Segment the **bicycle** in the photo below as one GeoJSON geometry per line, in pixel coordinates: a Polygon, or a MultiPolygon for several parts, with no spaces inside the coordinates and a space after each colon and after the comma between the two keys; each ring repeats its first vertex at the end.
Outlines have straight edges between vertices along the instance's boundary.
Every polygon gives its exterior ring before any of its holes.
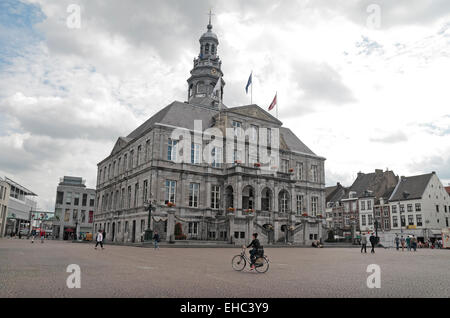
{"type": "MultiPolygon", "coordinates": [[[[245,268],[247,263],[251,264],[251,261],[245,253],[246,249],[242,247],[242,251],[241,254],[234,256],[232,260],[232,266],[235,271],[241,271],[245,268]]],[[[269,260],[265,255],[261,257],[257,257],[256,261],[255,262],[255,270],[260,273],[266,273],[269,268],[269,260]]]]}

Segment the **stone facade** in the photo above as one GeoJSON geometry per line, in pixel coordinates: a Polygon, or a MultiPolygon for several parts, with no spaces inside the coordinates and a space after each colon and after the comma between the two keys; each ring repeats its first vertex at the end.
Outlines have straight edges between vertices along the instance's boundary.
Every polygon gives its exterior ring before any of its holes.
{"type": "Polygon", "coordinates": [[[263,243],[286,242],[301,244],[311,244],[312,240],[321,239],[325,234],[323,230],[325,211],[325,191],[324,158],[316,155],[277,119],[256,105],[251,105],[229,108],[222,104],[220,95],[208,95],[222,74],[220,70],[221,63],[216,56],[218,41],[209,24],[208,31],[200,38],[201,51],[198,59],[194,60],[194,68],[189,83],[189,102],[175,102],[164,108],[126,137],[119,137],[110,155],[98,164],[96,209],[94,229],[106,229],[106,240],[117,242],[138,242],[142,240],[144,231],[149,227],[147,205],[150,201],[157,208],[152,213],[150,228],[158,231],[163,240],[171,241],[178,239],[223,241],[237,244],[248,243],[251,239],[251,233],[258,232],[263,243]],[[272,143],[269,147],[260,141],[268,136],[260,133],[270,131],[279,145],[279,165],[263,164],[260,155],[252,157],[249,150],[250,137],[247,133],[240,147],[233,137],[233,148],[229,149],[225,141],[218,136],[227,136],[226,128],[234,128],[238,136],[241,129],[247,132],[255,132],[257,149],[267,148],[272,154],[276,150],[272,143]],[[206,54],[204,50],[209,40],[214,46],[213,56],[206,54]],[[208,82],[207,89],[197,89],[192,88],[208,82]],[[177,132],[181,127],[185,132],[182,139],[177,132]],[[210,155],[214,157],[212,161],[204,160],[210,155]],[[190,137],[192,142],[185,143],[190,137]]]}
{"type": "Polygon", "coordinates": [[[69,177],[65,176],[58,185],[55,206],[55,219],[53,222],[53,234],[55,238],[62,240],[68,240],[75,239],[76,236],[83,236],[88,233],[93,233],[93,223],[95,207],[95,189],[90,189],[86,187],[82,178],[76,177],[69,177]]]}

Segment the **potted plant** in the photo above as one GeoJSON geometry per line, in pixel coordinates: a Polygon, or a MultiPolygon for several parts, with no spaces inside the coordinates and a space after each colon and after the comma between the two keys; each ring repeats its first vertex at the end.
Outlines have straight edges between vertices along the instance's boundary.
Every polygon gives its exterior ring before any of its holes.
{"type": "Polygon", "coordinates": [[[228,210],[228,212],[235,212],[235,208],[229,207],[228,210]]]}
{"type": "Polygon", "coordinates": [[[259,163],[254,163],[254,167],[256,168],[260,168],[261,167],[261,163],[257,162],[259,163]]]}
{"type": "Polygon", "coordinates": [[[168,202],[167,205],[169,207],[175,207],[176,205],[172,202],[168,202]]]}
{"type": "Polygon", "coordinates": [[[289,170],[289,173],[293,173],[294,171],[293,167],[292,169],[291,167],[289,170]]]}
{"type": "Polygon", "coordinates": [[[235,164],[239,165],[243,162],[241,160],[235,160],[235,164]]]}
{"type": "Polygon", "coordinates": [[[307,213],[303,213],[302,215],[303,217],[307,217],[309,215],[307,213]]]}

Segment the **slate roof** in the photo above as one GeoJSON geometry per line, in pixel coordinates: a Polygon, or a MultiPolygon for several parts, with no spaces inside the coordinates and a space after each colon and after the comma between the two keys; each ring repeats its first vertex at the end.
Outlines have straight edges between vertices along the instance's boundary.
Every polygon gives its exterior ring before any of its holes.
{"type": "Polygon", "coordinates": [[[407,177],[403,177],[397,186],[393,194],[391,195],[390,200],[393,201],[401,200],[405,200],[403,194],[405,191],[409,193],[409,196],[406,198],[409,200],[422,198],[424,192],[430,180],[434,173],[429,173],[429,174],[407,177]]]}
{"type": "Polygon", "coordinates": [[[382,196],[386,191],[395,184],[388,185],[386,188],[386,180],[389,176],[390,173],[392,178],[394,175],[392,171],[387,171],[383,172],[382,170],[377,170],[373,173],[369,173],[367,174],[363,173],[359,173],[357,178],[349,189],[349,191],[355,192],[357,197],[365,197],[365,190],[371,191],[373,196],[378,197],[382,196]]]}
{"type": "MultiPolygon", "coordinates": [[[[203,130],[213,126],[214,122],[214,117],[219,113],[218,109],[200,105],[175,101],[154,115],[126,137],[120,137],[121,141],[127,143],[143,134],[157,123],[177,127],[194,130],[194,120],[201,120],[203,130]]],[[[316,156],[289,128],[280,127],[280,145],[286,145],[288,150],[316,156]]],[[[262,111],[264,115],[271,117],[275,123],[282,123],[257,105],[250,105],[226,109],[225,105],[223,110],[233,111],[233,109],[238,111],[241,116],[245,117],[247,115],[242,110],[262,111]]]]}
{"type": "Polygon", "coordinates": [[[326,194],[326,202],[338,202],[342,199],[346,197],[348,193],[348,188],[344,187],[340,184],[339,183],[335,186],[327,187],[325,188],[326,194]]]}

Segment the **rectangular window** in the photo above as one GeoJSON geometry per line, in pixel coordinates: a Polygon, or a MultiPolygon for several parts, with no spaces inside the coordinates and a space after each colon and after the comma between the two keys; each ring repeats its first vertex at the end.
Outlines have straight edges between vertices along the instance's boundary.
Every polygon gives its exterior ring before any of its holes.
{"type": "Polygon", "coordinates": [[[242,123],[237,121],[233,121],[232,124],[232,126],[234,130],[234,135],[237,136],[238,136],[239,127],[240,128],[242,128],[242,123]]]}
{"type": "Polygon", "coordinates": [[[386,205],[383,209],[384,217],[388,217],[389,215],[389,209],[386,205]]]}
{"type": "Polygon", "coordinates": [[[312,198],[311,196],[311,208],[312,216],[316,216],[318,211],[318,197],[313,196],[312,198]]]}
{"type": "Polygon", "coordinates": [[[372,215],[368,215],[368,223],[369,227],[371,225],[373,225],[373,216],[372,215]]]}
{"type": "Polygon", "coordinates": [[[170,138],[169,137],[168,144],[168,160],[171,161],[176,161],[177,155],[177,145],[178,141],[174,140],[170,138]]]}
{"type": "Polygon", "coordinates": [[[87,195],[88,194],[84,193],[82,195],[82,206],[86,206],[87,204],[87,195]]]}
{"type": "Polygon", "coordinates": [[[143,185],[143,203],[148,202],[148,180],[144,180],[143,185]]]}
{"type": "Polygon", "coordinates": [[[407,204],[407,212],[413,212],[413,208],[412,204],[407,204]]]}
{"type": "Polygon", "coordinates": [[[131,208],[131,193],[132,191],[131,186],[128,186],[128,193],[127,202],[128,206],[126,207],[131,208]]]}
{"type": "Polygon", "coordinates": [[[220,168],[222,163],[223,163],[222,148],[220,147],[214,147],[212,151],[212,167],[216,168],[220,168]]]}
{"type": "Polygon", "coordinates": [[[58,191],[57,190],[56,203],[57,204],[63,204],[63,198],[64,192],[58,191]]]}
{"type": "Polygon", "coordinates": [[[150,149],[150,140],[148,140],[146,141],[145,150],[145,162],[149,161],[150,157],[149,155],[150,149]]]}
{"type": "Polygon", "coordinates": [[[418,227],[423,225],[422,222],[422,218],[421,214],[417,214],[416,217],[416,224],[418,227]]]}
{"type": "Polygon", "coordinates": [[[245,239],[245,232],[240,232],[240,237],[241,239],[245,239]]]}
{"type": "Polygon", "coordinates": [[[414,226],[414,222],[413,215],[408,215],[408,225],[412,226],[413,224],[414,226]]]}
{"type": "Polygon", "coordinates": [[[118,160],[117,171],[118,169],[118,174],[122,173],[121,172],[121,166],[122,168],[121,163],[121,158],[120,156],[118,160]]]}
{"type": "Polygon", "coordinates": [[[198,235],[198,222],[189,222],[188,225],[188,234],[193,235],[198,235]]]}
{"type": "Polygon", "coordinates": [[[95,194],[90,194],[90,198],[89,205],[90,207],[94,207],[95,201],[95,194]]]}
{"type": "Polygon", "coordinates": [[[93,211],[89,211],[89,223],[93,223],[94,213],[93,211]]]}
{"type": "Polygon", "coordinates": [[[134,204],[133,207],[138,207],[138,203],[139,189],[139,183],[136,183],[135,186],[134,200],[134,204]]]}
{"type": "Polygon", "coordinates": [[[199,189],[200,185],[196,183],[191,183],[189,187],[189,206],[197,208],[198,207],[199,193],[199,189]]]}
{"type": "Polygon", "coordinates": [[[168,202],[175,203],[175,201],[176,181],[168,180],[166,180],[165,185],[165,204],[170,203],[168,202]]]}
{"type": "Polygon", "coordinates": [[[71,203],[72,205],[72,192],[66,192],[66,204],[70,205],[71,203]]]}
{"type": "Polygon", "coordinates": [[[113,178],[116,174],[116,161],[113,162],[112,171],[112,176],[113,178]]]}
{"type": "Polygon", "coordinates": [[[439,205],[436,205],[436,212],[439,212],[439,205]]]}
{"type": "Polygon", "coordinates": [[[392,213],[396,213],[397,211],[397,206],[396,205],[392,205],[391,207],[392,213]]]}
{"type": "Polygon", "coordinates": [[[201,146],[200,144],[192,143],[191,144],[191,163],[194,164],[199,164],[200,162],[201,146]]]}
{"type": "Polygon", "coordinates": [[[126,154],[124,155],[123,168],[123,172],[127,171],[127,167],[128,155],[126,154]]]}
{"type": "Polygon", "coordinates": [[[137,155],[136,164],[138,167],[141,163],[141,157],[142,147],[140,144],[137,148],[137,155]]]}
{"type": "Polygon", "coordinates": [[[365,210],[365,201],[361,201],[361,209],[362,211],[365,210]]]}
{"type": "Polygon", "coordinates": [[[286,173],[288,173],[289,165],[289,161],[285,159],[282,159],[281,162],[281,172],[286,173]]]}
{"type": "Polygon", "coordinates": [[[372,202],[373,201],[369,200],[367,202],[367,209],[370,210],[372,209],[372,202]]]}
{"type": "Polygon", "coordinates": [[[129,169],[132,169],[134,166],[134,150],[131,150],[130,152],[129,165],[129,169]]]}
{"type": "Polygon", "coordinates": [[[388,219],[384,219],[384,229],[389,229],[389,220],[388,219]]]}
{"type": "Polygon", "coordinates": [[[318,182],[318,167],[317,165],[313,165],[311,166],[312,178],[312,182],[318,182]]]}
{"type": "Polygon", "coordinates": [[[404,213],[404,205],[400,205],[400,213],[404,213]]]}
{"type": "Polygon", "coordinates": [[[85,223],[86,221],[86,212],[85,210],[81,210],[81,223],[85,223]]]}
{"type": "Polygon", "coordinates": [[[125,188],[122,188],[121,193],[120,204],[119,202],[120,209],[121,209],[125,207],[124,202],[125,204],[124,200],[125,202],[125,188]]]}
{"type": "Polygon", "coordinates": [[[219,209],[220,195],[220,186],[216,185],[213,185],[211,188],[211,208],[214,209],[219,209]]]}
{"type": "Polygon", "coordinates": [[[393,216],[392,221],[393,219],[393,227],[396,228],[398,227],[398,218],[397,216],[393,216]]]}
{"type": "Polygon", "coordinates": [[[296,163],[296,168],[297,180],[304,180],[304,175],[303,171],[304,167],[303,163],[299,162],[296,163]]]}
{"type": "Polygon", "coordinates": [[[73,220],[78,220],[78,211],[79,210],[75,209],[73,211],[72,218],[73,216],[73,220]]]}
{"type": "Polygon", "coordinates": [[[401,225],[402,227],[406,226],[405,215],[401,215],[401,225]]]}
{"type": "Polygon", "coordinates": [[[303,199],[303,195],[297,195],[297,214],[299,214],[299,215],[303,213],[303,205],[304,207],[303,199]]]}

